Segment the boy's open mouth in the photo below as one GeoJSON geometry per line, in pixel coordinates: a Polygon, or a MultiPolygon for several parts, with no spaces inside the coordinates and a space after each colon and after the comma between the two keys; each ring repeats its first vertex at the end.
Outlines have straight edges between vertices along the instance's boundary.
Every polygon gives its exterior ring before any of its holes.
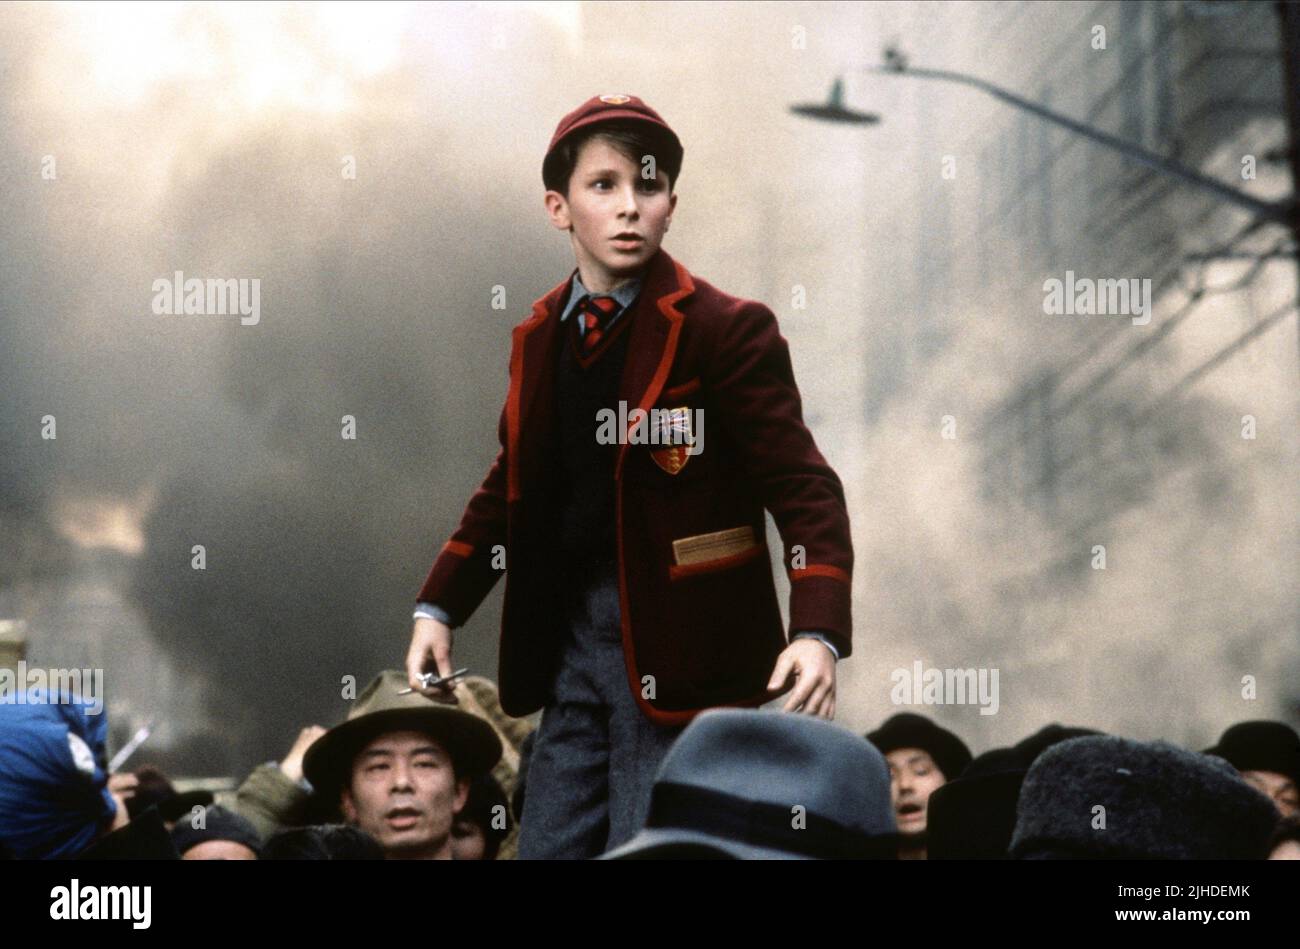
{"type": "Polygon", "coordinates": [[[909,802],[899,805],[896,812],[900,819],[910,821],[916,819],[921,815],[922,809],[920,805],[916,803],[909,802]]]}

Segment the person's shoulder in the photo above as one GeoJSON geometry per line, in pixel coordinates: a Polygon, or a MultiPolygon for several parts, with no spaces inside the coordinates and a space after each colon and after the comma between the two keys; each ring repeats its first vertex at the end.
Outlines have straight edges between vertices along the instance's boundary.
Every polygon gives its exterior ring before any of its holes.
{"type": "Polygon", "coordinates": [[[775,321],[775,317],[770,308],[760,301],[728,293],[709,281],[692,273],[691,278],[695,290],[679,306],[688,316],[695,315],[722,326],[731,326],[738,322],[745,323],[775,321]]]}
{"type": "Polygon", "coordinates": [[[554,287],[542,296],[533,301],[528,312],[515,326],[515,330],[523,329],[533,324],[543,321],[550,315],[558,316],[560,311],[568,300],[571,283],[576,271],[573,271],[554,287]]]}

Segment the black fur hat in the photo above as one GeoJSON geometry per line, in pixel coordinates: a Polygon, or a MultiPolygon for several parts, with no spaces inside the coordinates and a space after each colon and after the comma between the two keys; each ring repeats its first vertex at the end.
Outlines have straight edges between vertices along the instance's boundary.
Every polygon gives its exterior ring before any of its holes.
{"type": "Polygon", "coordinates": [[[1145,743],[1111,736],[1090,736],[1063,741],[1044,751],[1028,772],[1020,792],[1011,856],[1019,858],[1188,859],[1264,859],[1277,817],[1274,805],[1224,762],[1162,742],[1145,743]]]}

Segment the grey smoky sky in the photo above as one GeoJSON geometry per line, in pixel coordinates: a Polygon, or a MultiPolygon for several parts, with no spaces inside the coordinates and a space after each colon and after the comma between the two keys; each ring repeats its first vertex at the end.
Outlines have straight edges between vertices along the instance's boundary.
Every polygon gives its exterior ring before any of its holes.
{"type": "MultiPolygon", "coordinates": [[[[920,91],[848,79],[847,93],[888,114],[874,132],[798,124],[786,106],[823,98],[833,74],[870,59],[900,30],[939,64],[977,4],[672,4],[586,4],[54,7],[15,4],[0,11],[0,556],[0,610],[29,619],[32,658],[54,666],[74,634],[57,603],[108,562],[104,594],[175,673],[160,695],[128,676],[131,654],[105,658],[110,717],[115,681],[135,683],[120,704],[166,717],[191,690],[203,700],[178,733],[219,735],[226,747],[193,767],[238,771],[283,752],[303,725],[341,719],[340,679],[402,665],[415,591],[496,451],[496,421],[506,390],[509,331],[574,265],[567,238],[544,220],[540,157],[560,115],[596,92],[641,94],[677,128],[687,147],[669,252],[725,291],[771,304],[790,342],[811,428],[848,487],[857,556],[855,658],[841,667],[839,719],[862,732],[891,712],[889,671],[921,659],[928,666],[1001,666],[1001,712],[989,722],[970,709],[937,713],[981,750],[1054,720],[1198,742],[1236,719],[1294,714],[1295,672],[1294,328],[1254,362],[1202,390],[1160,425],[1154,453],[1183,474],[1158,482],[1126,453],[1067,495],[1060,517],[1018,493],[974,433],[1039,368],[1092,340],[1096,325],[1043,324],[1040,301],[971,270],[946,270],[951,313],[941,326],[911,316],[929,305],[892,276],[936,250],[918,238],[941,152],[980,138],[984,123],[963,98],[942,105],[954,134],[927,132],[920,91]],[[181,270],[186,276],[260,279],[262,318],[154,315],[152,282],[181,270]],[[1249,411],[1269,420],[1266,440],[1242,449],[1238,419],[1249,411]],[[1248,673],[1271,683],[1258,707],[1243,708],[1235,684],[1248,673]],[[1093,543],[1109,543],[1113,559],[1103,584],[1086,566],[1093,543]],[[1123,509],[1101,537],[1083,528],[1110,505],[1123,509]],[[945,414],[960,419],[956,444],[938,439],[945,414]],[[342,416],[356,417],[357,439],[341,439],[342,416]],[[206,548],[206,570],[190,569],[193,545],[206,548]],[[44,416],[56,417],[57,439],[40,438],[44,416]],[[806,311],[791,304],[795,284],[813,301],[806,311]]],[[[1214,348],[1197,337],[1180,342],[1150,375],[1131,376],[1086,405],[1076,448],[1214,348]]],[[[457,637],[456,663],[495,677],[501,585],[457,637]]],[[[1015,258],[1014,238],[996,237],[989,253],[1015,258]]],[[[1275,278],[1294,300],[1294,267],[1275,278]]]]}

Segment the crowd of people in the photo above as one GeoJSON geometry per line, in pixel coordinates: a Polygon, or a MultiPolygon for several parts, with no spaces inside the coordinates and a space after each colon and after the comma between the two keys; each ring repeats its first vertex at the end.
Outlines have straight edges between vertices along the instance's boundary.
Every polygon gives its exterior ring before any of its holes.
{"type": "MultiPolygon", "coordinates": [[[[673,743],[653,783],[644,827],[632,840],[603,855],[604,859],[831,858],[912,859],[1300,859],[1300,734],[1283,722],[1255,720],[1233,724],[1213,747],[1200,751],[1052,724],[1014,744],[974,756],[961,738],[923,715],[901,711],[864,736],[817,717],[771,710],[715,709],[697,716],[673,743]]],[[[356,699],[345,721],[332,728],[305,727],[283,760],[257,767],[234,792],[178,791],[156,767],[108,773],[105,714],[92,715],[77,696],[29,690],[24,702],[0,704],[0,858],[127,858],[189,860],[510,859],[525,794],[532,735],[527,722],[502,715],[489,680],[476,678],[457,686],[458,704],[439,703],[406,688],[406,675],[391,669],[378,675],[356,699]]]]}

